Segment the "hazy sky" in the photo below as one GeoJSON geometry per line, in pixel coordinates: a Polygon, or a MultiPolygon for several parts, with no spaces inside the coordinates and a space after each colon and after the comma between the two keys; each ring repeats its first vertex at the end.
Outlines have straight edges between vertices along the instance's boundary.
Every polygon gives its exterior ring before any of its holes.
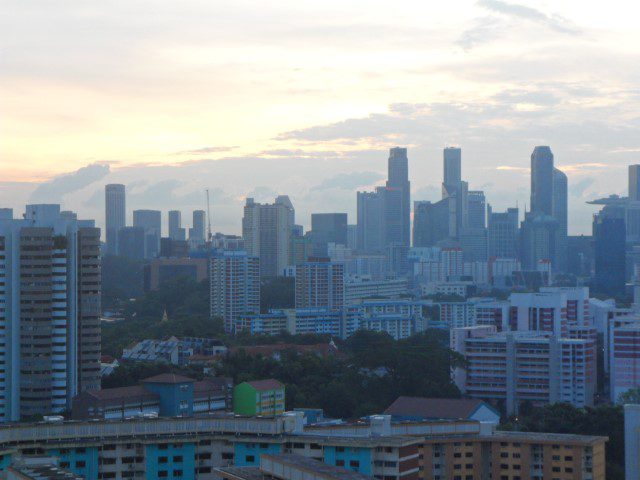
{"type": "Polygon", "coordinates": [[[311,211],[347,211],[355,223],[355,191],[379,184],[386,173],[387,148],[396,144],[409,147],[413,199],[437,199],[442,175],[441,148],[452,143],[463,147],[463,174],[472,189],[485,189],[489,202],[498,209],[529,202],[529,155],[535,144],[550,144],[558,165],[570,178],[570,232],[589,232],[592,208],[584,205],[585,200],[610,193],[626,194],[626,165],[640,162],[640,8],[629,1],[590,2],[578,1],[516,2],[497,0],[461,1],[285,1],[157,0],[57,1],[3,0],[0,12],[0,206],[12,206],[21,212],[25,202],[57,202],[103,224],[103,184],[119,181],[128,184],[128,207],[190,210],[204,207],[204,188],[212,189],[215,230],[238,233],[244,197],[270,201],[276,194],[289,194],[297,210],[297,221],[308,226],[311,211]]]}

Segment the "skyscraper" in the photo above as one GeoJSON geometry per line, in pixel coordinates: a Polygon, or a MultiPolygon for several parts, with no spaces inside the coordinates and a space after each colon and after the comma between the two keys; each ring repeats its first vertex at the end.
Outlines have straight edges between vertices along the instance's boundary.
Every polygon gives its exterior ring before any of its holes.
{"type": "Polygon", "coordinates": [[[246,251],[218,251],[211,257],[210,266],[210,314],[212,318],[219,317],[224,321],[225,331],[231,332],[233,323],[241,314],[260,314],[260,259],[256,256],[248,255],[246,251]]]}
{"type": "Polygon", "coordinates": [[[553,215],[553,193],[554,157],[549,146],[536,146],[531,156],[531,212],[535,214],[553,215]]]}
{"type": "Polygon", "coordinates": [[[521,258],[523,270],[535,271],[541,261],[551,261],[553,266],[556,258],[559,244],[558,235],[559,229],[557,221],[552,216],[531,212],[525,212],[525,219],[521,225],[521,232],[520,236],[521,244],[521,258]]]}
{"type": "Polygon", "coordinates": [[[100,230],[94,227],[94,221],[82,221],[61,217],[59,205],[41,205],[28,205],[23,219],[0,219],[0,268],[3,272],[3,280],[0,284],[0,361],[2,365],[2,381],[0,385],[0,422],[15,421],[33,416],[64,412],[70,408],[72,397],[82,391],[100,389],[100,230]]]}
{"type": "Polygon", "coordinates": [[[555,267],[557,271],[565,272],[567,268],[568,246],[568,185],[567,176],[561,170],[554,168],[553,173],[553,194],[552,215],[558,223],[558,249],[556,257],[556,263],[555,267]]]}
{"type": "Polygon", "coordinates": [[[180,241],[185,239],[184,229],[182,229],[181,220],[181,212],[178,210],[172,210],[168,212],[168,235],[171,240],[180,241]]]}
{"type": "Polygon", "coordinates": [[[425,247],[434,246],[441,241],[456,236],[456,201],[455,197],[449,197],[434,203],[427,201],[418,201],[414,202],[414,214],[413,247],[425,247]]]}
{"type": "Polygon", "coordinates": [[[486,201],[484,191],[468,191],[468,228],[486,228],[486,201]]]}
{"type": "Polygon", "coordinates": [[[145,257],[145,232],[144,228],[137,226],[125,226],[120,229],[118,233],[118,251],[120,256],[128,258],[132,260],[143,260],[145,257]]]}
{"type": "Polygon", "coordinates": [[[443,187],[450,193],[446,196],[451,196],[457,189],[461,181],[461,149],[457,147],[446,147],[443,152],[443,187]]]}
{"type": "Polygon", "coordinates": [[[260,260],[260,274],[265,277],[282,276],[289,262],[290,256],[292,230],[295,220],[293,206],[287,196],[279,196],[273,204],[263,204],[257,203],[251,198],[247,198],[242,222],[243,234],[246,249],[249,255],[258,256],[260,260]]]}
{"type": "Polygon", "coordinates": [[[604,211],[594,216],[593,228],[595,273],[595,283],[598,291],[612,295],[618,295],[625,292],[625,266],[626,232],[624,218],[609,216],[604,211]]]}
{"type": "Polygon", "coordinates": [[[489,258],[510,258],[514,259],[518,258],[518,227],[519,213],[518,208],[510,208],[503,212],[494,212],[489,204],[488,209],[488,254],[489,258]]]}
{"type": "Polygon", "coordinates": [[[204,210],[194,210],[192,216],[192,227],[189,231],[189,240],[192,246],[195,247],[202,245],[205,241],[205,232],[206,214],[204,210]]]}
{"type": "Polygon", "coordinates": [[[334,243],[347,246],[347,213],[313,213],[311,216],[311,237],[313,245],[313,255],[317,257],[327,257],[327,243],[334,243]]]}
{"type": "Polygon", "coordinates": [[[143,228],[145,233],[145,258],[155,258],[159,254],[161,231],[161,212],[157,210],[147,210],[141,209],[133,211],[133,226],[143,228]]]}
{"type": "Polygon", "coordinates": [[[388,179],[386,183],[385,202],[385,246],[395,244],[409,246],[411,230],[410,229],[410,183],[408,179],[408,165],[407,148],[395,147],[390,149],[390,153],[388,161],[388,179]]]}
{"type": "Polygon", "coordinates": [[[333,310],[340,310],[344,305],[344,264],[332,262],[327,258],[312,258],[307,262],[296,266],[295,292],[295,304],[296,308],[327,308],[333,310]]]}
{"type": "Polygon", "coordinates": [[[628,197],[630,201],[640,201],[640,165],[629,165],[628,170],[628,180],[629,184],[628,189],[628,197]]]}
{"type": "Polygon", "coordinates": [[[357,249],[361,252],[380,252],[384,247],[384,187],[378,187],[375,192],[357,192],[357,249]]]}
{"type": "Polygon", "coordinates": [[[105,186],[105,209],[106,241],[106,253],[110,255],[117,255],[118,235],[119,230],[126,225],[126,208],[125,185],[119,184],[109,184],[105,186]]]}

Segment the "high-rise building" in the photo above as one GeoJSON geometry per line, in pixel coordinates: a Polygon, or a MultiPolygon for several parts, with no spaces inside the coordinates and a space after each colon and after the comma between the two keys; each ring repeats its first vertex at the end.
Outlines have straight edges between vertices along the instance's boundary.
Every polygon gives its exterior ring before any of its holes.
{"type": "Polygon", "coordinates": [[[106,236],[106,253],[110,255],[117,255],[118,237],[118,231],[126,225],[126,208],[125,185],[121,184],[109,184],[105,186],[105,214],[106,236]]]}
{"type": "Polygon", "coordinates": [[[631,201],[640,201],[640,165],[629,165],[628,170],[628,199],[631,201]]]}
{"type": "Polygon", "coordinates": [[[461,149],[457,147],[446,147],[443,152],[443,187],[450,193],[446,196],[451,196],[457,190],[459,185],[462,180],[461,173],[461,149]]]}
{"type": "Polygon", "coordinates": [[[488,254],[489,258],[518,258],[518,228],[519,212],[518,208],[510,208],[503,212],[494,212],[489,204],[488,209],[488,254]]]}
{"type": "Polygon", "coordinates": [[[159,253],[161,232],[161,212],[158,210],[147,210],[142,209],[133,211],[133,226],[143,228],[145,233],[145,258],[153,258],[157,257],[159,253]]]}
{"type": "Polygon", "coordinates": [[[536,146],[531,156],[531,213],[538,214],[553,216],[553,195],[554,157],[549,146],[536,146]]]}
{"type": "Polygon", "coordinates": [[[357,247],[357,225],[353,224],[349,224],[348,226],[347,224],[347,243],[345,246],[350,249],[355,250],[357,247]]]}
{"type": "Polygon", "coordinates": [[[468,194],[468,228],[486,228],[486,211],[487,213],[485,195],[483,191],[469,191],[468,194]]]}
{"type": "Polygon", "coordinates": [[[128,258],[132,260],[143,260],[145,257],[145,232],[143,227],[125,226],[118,231],[118,251],[120,256],[128,258]]]}
{"type": "Polygon", "coordinates": [[[260,259],[256,256],[248,255],[246,251],[217,251],[210,259],[210,314],[212,318],[216,317],[223,318],[226,332],[231,332],[234,319],[244,314],[258,314],[260,310],[260,259]]]}
{"type": "Polygon", "coordinates": [[[455,197],[449,197],[434,203],[427,201],[414,201],[413,247],[427,247],[434,246],[439,242],[446,239],[456,237],[456,201],[455,197]]]}
{"type": "Polygon", "coordinates": [[[189,229],[189,241],[192,247],[197,247],[203,245],[205,241],[205,232],[206,214],[204,210],[194,210],[192,216],[192,228],[189,229]]]}
{"type": "Polygon", "coordinates": [[[181,217],[181,212],[178,210],[172,210],[168,212],[168,236],[171,240],[178,241],[185,241],[185,230],[182,226],[181,217]]]}
{"type": "Polygon", "coordinates": [[[593,228],[594,248],[595,278],[596,288],[601,292],[615,295],[623,293],[625,288],[625,260],[626,234],[625,223],[622,218],[612,217],[602,212],[594,216],[593,228]]]}
{"type": "Polygon", "coordinates": [[[568,183],[566,174],[558,169],[554,168],[553,173],[553,208],[552,215],[558,224],[558,249],[556,257],[557,261],[555,266],[556,270],[563,272],[567,271],[568,243],[568,183]]]}
{"type": "Polygon", "coordinates": [[[251,198],[247,198],[242,222],[243,234],[246,249],[249,255],[260,257],[260,274],[265,277],[282,276],[289,263],[290,255],[292,231],[295,218],[295,214],[290,201],[287,196],[279,196],[274,204],[263,204],[257,203],[251,198]]]}
{"type": "Polygon", "coordinates": [[[313,245],[313,255],[319,257],[327,257],[327,245],[330,243],[340,244],[346,246],[347,244],[347,213],[313,213],[311,216],[311,237],[313,245]]]}
{"type": "Polygon", "coordinates": [[[375,192],[357,192],[357,250],[363,252],[381,252],[384,247],[384,188],[378,187],[375,192]]]}
{"type": "Polygon", "coordinates": [[[522,266],[524,270],[535,271],[541,261],[548,261],[555,267],[557,256],[559,240],[558,239],[558,223],[552,216],[530,212],[526,212],[524,220],[521,225],[520,240],[520,251],[522,266]]]}
{"type": "Polygon", "coordinates": [[[15,421],[40,415],[63,412],[70,409],[72,397],[82,391],[100,389],[100,304],[101,286],[100,263],[100,230],[94,227],[94,221],[66,219],[60,215],[60,205],[28,205],[23,220],[0,219],[0,268],[3,278],[0,284],[0,361],[2,365],[2,380],[0,384],[0,422],[15,421]]]}
{"type": "Polygon", "coordinates": [[[395,147],[390,149],[390,153],[388,161],[388,179],[386,183],[385,202],[385,247],[394,244],[409,246],[411,233],[410,224],[410,183],[408,177],[408,165],[407,148],[395,147]]]}
{"type": "Polygon", "coordinates": [[[295,304],[296,308],[327,308],[331,310],[340,310],[344,305],[345,296],[344,277],[344,264],[332,262],[327,258],[311,258],[309,262],[296,266],[295,291],[295,304]]]}

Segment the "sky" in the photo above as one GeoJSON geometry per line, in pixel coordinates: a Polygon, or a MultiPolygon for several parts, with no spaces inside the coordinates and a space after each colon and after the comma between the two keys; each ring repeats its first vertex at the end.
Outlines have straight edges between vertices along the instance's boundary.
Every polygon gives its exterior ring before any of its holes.
{"type": "Polygon", "coordinates": [[[117,0],[99,2],[4,0],[0,15],[0,204],[22,212],[26,203],[58,203],[104,225],[104,184],[126,183],[129,219],[134,208],[181,209],[188,228],[191,210],[206,208],[204,189],[212,191],[212,228],[227,233],[239,233],[245,197],[271,202],[277,194],[288,194],[295,205],[298,223],[309,226],[311,212],[348,211],[350,223],[355,223],[356,192],[384,183],[389,147],[408,146],[413,200],[438,200],[442,175],[442,147],[452,144],[463,148],[463,175],[472,190],[483,190],[495,210],[529,203],[529,158],[534,145],[551,145],[557,166],[569,175],[569,233],[589,233],[594,208],[584,202],[613,193],[627,195],[627,165],[640,162],[640,7],[629,1],[590,2],[578,1],[369,1],[117,0]]]}

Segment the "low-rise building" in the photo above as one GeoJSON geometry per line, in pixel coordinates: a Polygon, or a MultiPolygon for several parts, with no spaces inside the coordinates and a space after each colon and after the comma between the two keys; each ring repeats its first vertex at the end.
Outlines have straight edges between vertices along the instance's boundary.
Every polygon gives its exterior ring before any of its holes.
{"type": "Polygon", "coordinates": [[[285,409],[285,388],[283,384],[274,379],[252,381],[244,382],[235,386],[233,396],[233,409],[236,414],[248,416],[275,416],[284,413],[285,409]]]}
{"type": "Polygon", "coordinates": [[[220,340],[214,339],[191,337],[178,338],[173,336],[163,340],[147,339],[131,345],[123,350],[122,358],[123,360],[167,363],[180,366],[188,364],[193,355],[221,356],[226,354],[227,349],[220,340]]]}
{"type": "Polygon", "coordinates": [[[399,396],[383,413],[390,416],[395,421],[453,420],[473,420],[481,422],[487,422],[497,425],[500,420],[500,414],[495,409],[485,402],[477,399],[447,399],[399,396]]]}

